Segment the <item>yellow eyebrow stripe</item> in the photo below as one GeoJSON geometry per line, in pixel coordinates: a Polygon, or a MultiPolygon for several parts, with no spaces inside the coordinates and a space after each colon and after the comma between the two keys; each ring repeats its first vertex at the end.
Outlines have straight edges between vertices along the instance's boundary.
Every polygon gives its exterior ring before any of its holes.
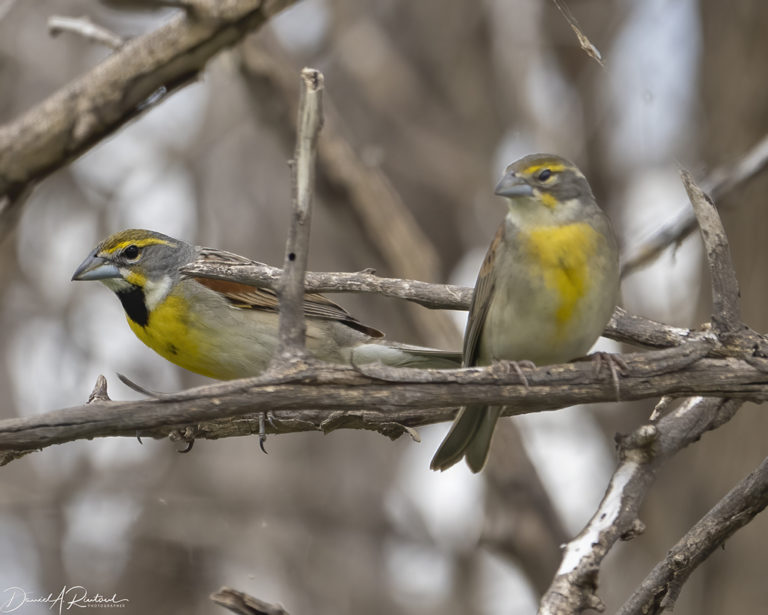
{"type": "Polygon", "coordinates": [[[548,169],[554,172],[561,172],[568,168],[564,165],[559,163],[550,164],[544,163],[540,163],[526,167],[522,172],[527,175],[531,175],[542,169],[548,169]]]}
{"type": "Polygon", "coordinates": [[[123,249],[131,245],[134,245],[141,248],[151,245],[173,245],[172,242],[158,238],[142,238],[144,239],[128,240],[123,241],[113,246],[108,247],[103,251],[109,254],[113,253],[123,249]]]}

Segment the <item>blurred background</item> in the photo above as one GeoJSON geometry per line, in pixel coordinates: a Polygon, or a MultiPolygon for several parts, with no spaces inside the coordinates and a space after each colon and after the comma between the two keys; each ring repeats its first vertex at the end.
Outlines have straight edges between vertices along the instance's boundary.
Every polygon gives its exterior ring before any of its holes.
{"type": "MultiPolygon", "coordinates": [[[[290,193],[287,160],[292,156],[299,69],[306,64],[325,72],[328,122],[322,134],[310,257],[312,270],[353,271],[371,267],[382,275],[470,285],[505,209],[492,190],[506,164],[534,150],[563,154],[578,163],[615,224],[625,254],[687,206],[677,172],[683,166],[700,178],[717,165],[734,161],[768,132],[768,86],[766,79],[768,4],[758,0],[570,0],[570,10],[606,60],[604,68],[586,55],[555,4],[542,0],[305,0],[210,64],[203,77],[37,187],[14,230],[0,243],[0,390],[3,419],[84,403],[99,373],[107,375],[113,399],[136,398],[114,375],[120,371],[151,390],[176,391],[205,381],[162,360],[132,336],[116,298],[100,285],[69,282],[73,270],[100,239],[121,228],[148,228],[278,265],[282,262],[290,193]]],[[[462,465],[438,475],[427,464],[448,425],[421,429],[421,444],[356,430],[271,437],[263,455],[255,437],[197,443],[189,455],[179,455],[168,441],[105,439],[54,446],[0,468],[0,605],[13,585],[40,596],[74,585],[129,599],[129,613],[218,613],[207,596],[225,584],[284,606],[291,614],[400,613],[531,613],[559,563],[558,545],[578,532],[598,504],[616,463],[612,437],[644,422],[654,401],[562,410],[505,422],[499,431],[487,471],[474,477],[462,465]]],[[[599,594],[613,612],[679,537],[765,456],[765,412],[746,405],[732,422],[674,458],[659,476],[641,513],[647,533],[616,548],[600,571],[599,594]]],[[[0,122],[8,122],[104,59],[110,51],[70,34],[49,37],[45,20],[51,15],[86,16],[126,37],[148,32],[174,16],[174,10],[121,10],[119,1],[51,0],[40,2],[0,0],[0,122]]],[[[693,575],[674,610],[678,615],[763,612],[768,600],[765,578],[768,523],[759,516],[693,575]]],[[[692,326],[709,319],[709,288],[698,237],[693,237],[623,282],[625,308],[675,325],[692,326]]],[[[762,175],[728,194],[720,203],[738,271],[747,323],[763,332],[768,324],[764,198],[768,180],[762,175]]],[[[380,297],[335,296],[355,315],[397,340],[458,349],[465,314],[441,314],[380,297]]],[[[45,605],[26,605],[19,613],[48,613],[45,605]]]]}

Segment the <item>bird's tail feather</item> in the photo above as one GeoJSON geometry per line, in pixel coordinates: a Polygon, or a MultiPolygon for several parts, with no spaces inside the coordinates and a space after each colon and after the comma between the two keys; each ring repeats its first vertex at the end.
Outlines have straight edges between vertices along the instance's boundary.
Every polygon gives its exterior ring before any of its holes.
{"type": "Polygon", "coordinates": [[[396,367],[430,368],[439,369],[452,369],[461,367],[461,353],[418,346],[403,344],[395,342],[383,341],[384,342],[362,344],[354,348],[352,356],[352,364],[359,364],[377,362],[396,367]]]}
{"type": "Polygon", "coordinates": [[[502,410],[502,406],[491,406],[479,412],[482,415],[478,425],[474,436],[466,448],[465,453],[467,463],[473,473],[479,473],[486,463],[490,449],[492,437],[495,430],[495,426],[502,410]]]}
{"type": "Polygon", "coordinates": [[[468,406],[461,409],[448,433],[435,454],[430,465],[432,470],[443,470],[447,469],[465,457],[471,470],[476,473],[482,469],[486,462],[494,429],[502,408],[497,406],[468,406]]]}

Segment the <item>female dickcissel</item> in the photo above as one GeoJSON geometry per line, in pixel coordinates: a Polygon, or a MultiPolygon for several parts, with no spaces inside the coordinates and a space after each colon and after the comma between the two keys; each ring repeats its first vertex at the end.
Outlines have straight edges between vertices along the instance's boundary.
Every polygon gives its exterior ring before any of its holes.
{"type": "MultiPolygon", "coordinates": [[[[477,279],[464,338],[463,366],[489,365],[502,360],[531,362],[542,365],[565,362],[585,354],[601,334],[616,305],[619,288],[619,268],[617,243],[608,218],[597,205],[587,180],[574,164],[559,156],[535,153],[508,165],[494,192],[507,199],[508,211],[490,246],[477,279]]],[[[486,462],[495,425],[503,408],[499,406],[470,405],[461,409],[448,433],[431,462],[431,469],[444,470],[465,457],[472,472],[479,472],[486,462]]]]}

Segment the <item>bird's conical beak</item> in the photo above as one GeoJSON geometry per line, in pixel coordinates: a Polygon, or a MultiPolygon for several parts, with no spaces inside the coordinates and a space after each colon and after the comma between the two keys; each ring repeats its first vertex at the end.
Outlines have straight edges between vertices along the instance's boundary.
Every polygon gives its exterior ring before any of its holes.
{"type": "Polygon", "coordinates": [[[495,194],[501,196],[512,198],[524,197],[533,195],[533,190],[531,186],[526,183],[523,179],[517,176],[513,171],[504,175],[495,187],[495,194]]]}
{"type": "Polygon", "coordinates": [[[84,281],[109,279],[122,277],[118,269],[114,264],[103,258],[98,256],[93,252],[80,264],[72,276],[72,280],[84,281]]]}

